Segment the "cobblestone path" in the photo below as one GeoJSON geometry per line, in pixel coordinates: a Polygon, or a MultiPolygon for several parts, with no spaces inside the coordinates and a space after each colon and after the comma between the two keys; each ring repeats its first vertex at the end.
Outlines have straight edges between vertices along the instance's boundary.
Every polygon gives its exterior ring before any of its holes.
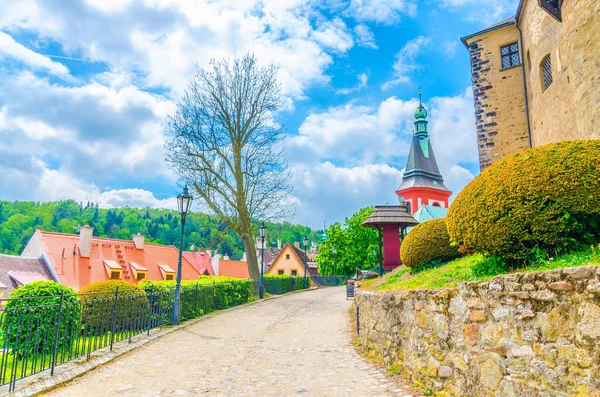
{"type": "Polygon", "coordinates": [[[222,313],[179,331],[167,335],[129,354],[95,370],[62,388],[51,392],[48,396],[290,396],[410,396],[408,390],[389,381],[382,371],[364,362],[351,345],[348,323],[348,312],[352,301],[346,301],[344,287],[315,290],[294,294],[222,313]]]}

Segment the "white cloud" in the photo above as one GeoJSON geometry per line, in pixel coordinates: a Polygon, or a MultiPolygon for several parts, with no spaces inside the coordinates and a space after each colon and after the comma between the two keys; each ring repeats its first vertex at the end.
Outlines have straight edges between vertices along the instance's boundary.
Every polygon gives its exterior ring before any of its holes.
{"type": "Polygon", "coordinates": [[[63,77],[68,77],[70,76],[68,68],[59,62],[54,62],[49,58],[27,48],[17,42],[9,35],[0,31],[0,59],[5,58],[11,58],[23,63],[29,67],[37,70],[41,69],[46,71],[51,74],[63,77]]]}
{"type": "Polygon", "coordinates": [[[345,52],[352,48],[354,44],[353,39],[345,23],[339,18],[335,18],[331,21],[328,21],[320,24],[318,28],[311,33],[317,43],[321,44],[324,48],[331,49],[337,52],[345,52]]]}
{"type": "Polygon", "coordinates": [[[443,46],[442,50],[444,54],[447,59],[451,59],[456,55],[456,51],[458,46],[458,41],[456,40],[447,40],[443,42],[443,46]]]}
{"type": "Polygon", "coordinates": [[[451,9],[460,14],[466,20],[482,24],[482,26],[491,25],[515,14],[516,12],[519,0],[438,0],[443,6],[451,9]]]}
{"type": "Polygon", "coordinates": [[[369,70],[358,75],[357,76],[358,84],[354,87],[350,88],[346,88],[340,89],[336,91],[336,94],[340,94],[345,95],[359,91],[367,87],[368,85],[369,74],[369,70]]]}
{"type": "Polygon", "coordinates": [[[360,25],[355,26],[354,31],[357,37],[357,41],[359,45],[370,48],[377,49],[378,47],[375,42],[375,37],[373,33],[367,26],[363,24],[358,24],[360,25]]]}
{"type": "Polygon", "coordinates": [[[416,15],[417,7],[416,1],[412,0],[351,0],[350,5],[346,11],[347,14],[360,21],[370,21],[385,24],[390,24],[398,22],[404,16],[412,17],[416,15]]]}
{"type": "Polygon", "coordinates": [[[420,36],[406,43],[404,47],[396,54],[393,66],[393,78],[382,85],[382,89],[386,90],[398,84],[410,82],[410,74],[417,69],[416,59],[419,54],[431,44],[431,39],[421,36],[420,36]]]}

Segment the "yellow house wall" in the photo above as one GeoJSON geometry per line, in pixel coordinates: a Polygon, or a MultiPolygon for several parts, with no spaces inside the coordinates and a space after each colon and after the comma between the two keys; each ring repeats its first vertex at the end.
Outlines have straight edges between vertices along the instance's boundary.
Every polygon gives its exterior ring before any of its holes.
{"type": "Polygon", "coordinates": [[[533,146],[537,146],[558,141],[578,139],[600,139],[600,0],[588,0],[564,1],[562,9],[562,22],[556,20],[540,7],[536,0],[530,0],[525,2],[519,21],[519,25],[523,33],[526,72],[533,146]],[[553,84],[544,92],[540,65],[544,57],[550,53],[551,58],[553,77],[553,84]]]}
{"type": "Polygon", "coordinates": [[[285,247],[282,253],[277,261],[273,265],[269,270],[268,274],[278,275],[278,270],[284,270],[284,275],[291,275],[293,270],[297,270],[297,275],[299,276],[304,275],[304,270],[303,265],[297,258],[290,247],[285,247]],[[290,259],[286,259],[286,254],[290,254],[290,259]]]}
{"type": "Polygon", "coordinates": [[[529,148],[529,139],[525,106],[525,98],[523,84],[522,67],[518,66],[505,69],[502,68],[501,47],[519,41],[519,33],[517,28],[513,25],[480,35],[467,41],[470,54],[473,92],[475,108],[476,128],[480,166],[482,170],[504,156],[529,148]]]}

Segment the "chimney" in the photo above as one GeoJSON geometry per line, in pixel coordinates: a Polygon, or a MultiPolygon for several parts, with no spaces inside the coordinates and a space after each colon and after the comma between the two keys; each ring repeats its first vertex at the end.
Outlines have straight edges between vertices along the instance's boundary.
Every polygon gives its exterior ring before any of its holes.
{"type": "Polygon", "coordinates": [[[227,254],[225,254],[223,258],[223,260],[229,260],[229,255],[227,254]]]}
{"type": "Polygon", "coordinates": [[[90,225],[86,225],[80,228],[79,237],[79,252],[81,257],[86,258],[90,258],[92,238],[94,228],[89,226],[90,225]]]}
{"type": "Polygon", "coordinates": [[[283,240],[279,239],[277,241],[277,249],[280,250],[281,250],[281,247],[282,241],[283,240]]]}
{"type": "Polygon", "coordinates": [[[139,233],[138,234],[131,236],[133,237],[133,241],[135,245],[136,249],[144,250],[144,236],[139,233]]]}
{"type": "Polygon", "coordinates": [[[208,249],[207,248],[206,253],[210,259],[212,256],[212,250],[210,249],[208,249]]]}
{"type": "Polygon", "coordinates": [[[294,247],[298,248],[299,250],[300,248],[300,243],[298,242],[294,242],[294,247]]]}
{"type": "Polygon", "coordinates": [[[195,246],[193,243],[190,247],[190,251],[193,251],[191,252],[195,251],[195,246]]]}
{"type": "Polygon", "coordinates": [[[219,275],[219,270],[220,254],[217,252],[216,251],[214,257],[211,258],[211,264],[213,268],[215,275],[219,275]]]}

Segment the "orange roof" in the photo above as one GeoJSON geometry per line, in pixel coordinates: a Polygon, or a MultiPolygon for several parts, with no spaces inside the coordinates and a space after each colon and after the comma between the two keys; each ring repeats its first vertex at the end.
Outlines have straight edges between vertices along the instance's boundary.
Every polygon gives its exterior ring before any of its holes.
{"type": "Polygon", "coordinates": [[[212,267],[211,260],[207,253],[200,251],[201,252],[184,251],[183,255],[194,267],[200,274],[207,275],[214,275],[214,271],[212,267]]]}
{"type": "MultiPolygon", "coordinates": [[[[122,270],[121,279],[130,282],[139,283],[134,274],[135,270],[147,269],[146,279],[151,280],[165,280],[158,265],[166,265],[170,268],[177,269],[179,251],[175,247],[170,246],[145,243],[143,249],[137,249],[132,240],[121,240],[92,237],[91,245],[90,258],[82,258],[78,249],[79,235],[48,232],[37,230],[28,245],[39,249],[39,254],[45,257],[62,283],[78,290],[93,282],[110,279],[106,264],[108,263],[111,269],[115,264],[122,270]]],[[[182,264],[182,279],[197,279],[200,273],[183,257],[182,264]]]]}
{"type": "Polygon", "coordinates": [[[220,260],[219,265],[219,276],[224,276],[238,278],[249,278],[248,266],[247,262],[231,260],[220,260]]]}

